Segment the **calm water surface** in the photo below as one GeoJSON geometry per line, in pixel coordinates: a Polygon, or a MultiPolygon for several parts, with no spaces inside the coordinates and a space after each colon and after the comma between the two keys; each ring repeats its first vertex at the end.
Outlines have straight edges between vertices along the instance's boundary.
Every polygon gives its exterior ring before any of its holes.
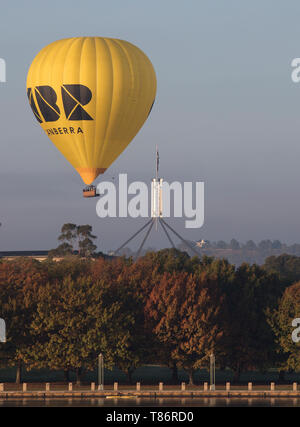
{"type": "Polygon", "coordinates": [[[112,398],[108,399],[98,398],[88,398],[82,399],[78,398],[68,399],[63,398],[59,399],[9,399],[0,401],[0,407],[87,407],[173,407],[258,407],[300,407],[300,399],[280,398],[268,398],[264,399],[246,398],[206,398],[180,399],[172,398],[150,399],[144,398],[136,399],[112,398]]]}

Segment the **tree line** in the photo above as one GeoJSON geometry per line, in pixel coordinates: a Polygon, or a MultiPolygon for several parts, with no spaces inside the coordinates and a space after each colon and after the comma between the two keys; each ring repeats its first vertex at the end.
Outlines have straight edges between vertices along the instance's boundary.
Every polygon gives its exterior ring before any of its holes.
{"type": "Polygon", "coordinates": [[[282,371],[300,369],[299,345],[291,340],[292,329],[291,322],[300,311],[300,258],[287,256],[268,259],[263,267],[245,263],[237,267],[222,259],[192,257],[176,249],[167,249],[156,252],[150,252],[138,260],[123,257],[114,259],[81,257],[77,255],[69,255],[57,262],[50,258],[42,262],[25,258],[12,261],[0,260],[0,317],[7,321],[7,343],[0,343],[0,366],[17,366],[17,383],[21,378],[21,369],[46,368],[53,370],[64,370],[66,381],[71,370],[75,372],[79,383],[85,371],[96,369],[98,353],[104,353],[106,369],[117,367],[127,374],[129,382],[137,366],[149,363],[164,364],[172,369],[174,382],[178,381],[178,369],[185,369],[192,384],[196,370],[208,367],[209,355],[214,352],[219,367],[233,369],[237,381],[242,372],[252,370],[264,371],[275,367],[282,371]]]}
{"type": "MultiPolygon", "coordinates": [[[[229,262],[238,266],[245,262],[252,264],[255,263],[261,265],[263,265],[266,259],[271,256],[278,256],[282,254],[286,254],[300,256],[300,244],[296,243],[289,245],[278,240],[274,240],[272,241],[267,239],[256,243],[252,240],[242,243],[233,238],[229,243],[222,240],[214,241],[204,240],[200,239],[198,242],[192,241],[187,241],[199,254],[199,256],[207,255],[217,258],[226,258],[229,262]]],[[[194,254],[186,244],[181,243],[176,247],[180,250],[186,252],[193,257],[194,254]]],[[[127,256],[134,256],[137,254],[131,249],[127,247],[122,249],[121,254],[127,256]]],[[[143,250],[142,254],[155,249],[150,247],[143,250]]]]}
{"type": "MultiPolygon", "coordinates": [[[[214,242],[206,241],[205,243],[201,248],[197,248],[201,256],[203,255],[212,256],[218,258],[226,258],[230,262],[238,266],[245,262],[252,264],[255,263],[261,265],[265,263],[266,258],[273,256],[279,257],[279,255],[286,254],[300,256],[300,244],[297,243],[289,245],[278,240],[274,240],[272,241],[267,239],[256,243],[251,239],[245,243],[238,242],[236,239],[233,239],[229,242],[221,241],[214,242]]],[[[177,249],[187,251],[191,256],[192,254],[187,247],[186,249],[182,243],[177,249]]]]}

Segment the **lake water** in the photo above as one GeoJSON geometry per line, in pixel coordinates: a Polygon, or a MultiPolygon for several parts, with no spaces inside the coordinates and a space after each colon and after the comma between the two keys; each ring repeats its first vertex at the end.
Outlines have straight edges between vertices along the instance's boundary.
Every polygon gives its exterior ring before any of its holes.
{"type": "Polygon", "coordinates": [[[163,398],[159,399],[137,398],[109,398],[87,398],[83,399],[77,398],[72,398],[68,399],[63,398],[59,399],[14,399],[0,400],[0,407],[273,407],[300,407],[300,399],[294,398],[264,398],[266,399],[254,398],[195,398],[191,399],[163,398]]]}

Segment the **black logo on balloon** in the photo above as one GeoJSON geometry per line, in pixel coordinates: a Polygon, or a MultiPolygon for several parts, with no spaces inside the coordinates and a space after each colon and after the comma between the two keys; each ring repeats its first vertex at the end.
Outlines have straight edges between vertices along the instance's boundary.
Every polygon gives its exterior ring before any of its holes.
{"type": "Polygon", "coordinates": [[[92,97],[92,93],[88,87],[81,85],[63,85],[61,89],[62,96],[65,113],[68,120],[93,120],[91,116],[83,109],[83,106],[87,105],[90,101],[92,97]]]}
{"type": "Polygon", "coordinates": [[[39,109],[46,122],[47,121],[50,122],[57,121],[60,117],[60,110],[56,103],[57,101],[57,96],[55,91],[49,86],[39,86],[35,88],[35,95],[39,109]]]}
{"type": "Polygon", "coordinates": [[[42,119],[38,111],[34,100],[33,97],[32,89],[28,87],[27,94],[29,101],[30,105],[35,116],[39,123],[42,123],[42,119]]]}
{"type": "MultiPolygon", "coordinates": [[[[27,93],[30,105],[35,116],[39,123],[46,122],[53,122],[58,120],[61,116],[61,111],[57,104],[58,97],[54,89],[50,86],[38,86],[34,88],[28,88],[27,93]]],[[[67,85],[66,84],[61,87],[61,92],[64,111],[66,118],[71,121],[86,120],[93,120],[93,118],[87,113],[83,107],[89,103],[92,98],[92,92],[88,87],[79,84],[67,85]]]]}

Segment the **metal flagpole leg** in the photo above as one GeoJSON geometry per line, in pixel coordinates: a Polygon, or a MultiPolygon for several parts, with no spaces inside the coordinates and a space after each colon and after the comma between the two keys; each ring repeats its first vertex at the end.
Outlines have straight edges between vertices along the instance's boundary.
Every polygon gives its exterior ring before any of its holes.
{"type": "Polygon", "coordinates": [[[159,218],[160,225],[161,225],[168,239],[171,244],[172,247],[175,248],[176,248],[175,245],[172,240],[166,228],[161,220],[161,218],[159,218]]]}
{"type": "Polygon", "coordinates": [[[102,353],[101,352],[98,356],[98,390],[104,390],[104,361],[102,353]]]}
{"type": "Polygon", "coordinates": [[[126,245],[132,240],[142,231],[152,222],[152,218],[141,228],[132,236],[121,246],[115,251],[114,250],[114,254],[116,254],[126,245]]]}
{"type": "Polygon", "coordinates": [[[152,223],[149,228],[141,244],[139,250],[138,248],[137,258],[139,258],[140,253],[149,235],[154,224],[155,219],[151,219],[152,223]]]}
{"type": "Polygon", "coordinates": [[[160,219],[164,225],[170,229],[182,242],[188,246],[190,250],[191,250],[198,256],[200,256],[200,254],[184,239],[167,223],[161,218],[160,219]]]}

